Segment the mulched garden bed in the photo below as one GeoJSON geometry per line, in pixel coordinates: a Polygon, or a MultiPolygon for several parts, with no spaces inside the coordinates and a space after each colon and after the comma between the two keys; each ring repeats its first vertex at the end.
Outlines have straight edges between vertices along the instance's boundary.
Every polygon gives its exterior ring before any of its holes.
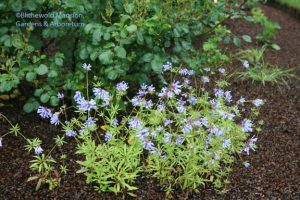
{"type": "MultiPolygon", "coordinates": [[[[264,87],[259,84],[248,81],[234,81],[230,87],[235,97],[243,96],[249,99],[257,98],[266,99],[267,103],[263,108],[260,116],[265,122],[262,132],[258,136],[257,151],[248,156],[243,159],[250,161],[251,167],[245,168],[242,163],[236,164],[230,177],[231,183],[228,187],[228,192],[224,195],[218,195],[212,189],[206,188],[199,194],[192,194],[188,199],[300,199],[300,165],[299,161],[300,155],[300,80],[294,80],[289,83],[290,89],[282,87],[282,88],[268,84],[264,87]]],[[[122,199],[121,195],[117,196],[110,194],[94,192],[92,186],[86,184],[84,175],[74,174],[78,166],[75,161],[78,156],[72,155],[68,158],[72,164],[69,168],[71,172],[62,177],[61,186],[51,192],[44,185],[39,191],[35,192],[35,183],[26,183],[27,178],[33,175],[29,169],[28,162],[32,156],[23,149],[24,141],[11,135],[3,140],[3,146],[0,150],[0,199],[100,199],[122,199]]],[[[282,47],[280,51],[268,49],[265,54],[266,61],[284,67],[294,67],[300,65],[300,22],[282,11],[266,6],[262,7],[269,19],[280,24],[281,29],[277,35],[276,43],[282,47]]],[[[46,121],[42,121],[36,113],[26,114],[22,111],[22,105],[16,101],[5,107],[0,108],[3,113],[14,123],[19,123],[24,134],[29,137],[39,137],[43,142],[44,150],[53,145],[52,137],[61,132],[46,121]]],[[[138,199],[165,199],[164,193],[153,180],[139,179],[137,183],[139,189],[136,193],[138,199]]],[[[228,26],[238,35],[248,34],[254,37],[260,31],[260,27],[237,19],[234,23],[229,21],[228,26]]],[[[0,123],[0,136],[7,132],[8,125],[0,123]]],[[[65,153],[72,150],[75,146],[70,142],[64,149],[65,153]]],[[[183,199],[183,194],[175,193],[174,199],[183,199]]],[[[259,45],[254,39],[254,46],[259,45]]],[[[299,71],[296,75],[300,77],[299,71]]]]}

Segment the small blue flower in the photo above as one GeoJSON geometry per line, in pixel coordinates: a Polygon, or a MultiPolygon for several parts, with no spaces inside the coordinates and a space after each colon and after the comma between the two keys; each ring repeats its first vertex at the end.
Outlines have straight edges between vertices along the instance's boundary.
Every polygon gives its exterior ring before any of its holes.
{"type": "Polygon", "coordinates": [[[39,145],[35,147],[35,154],[39,154],[43,153],[43,150],[40,145],[39,145]]]}
{"type": "Polygon", "coordinates": [[[248,146],[244,148],[243,151],[246,152],[247,155],[250,155],[250,148],[248,146]]]}
{"type": "Polygon", "coordinates": [[[74,97],[73,97],[76,103],[78,104],[85,99],[84,98],[84,97],[81,96],[81,92],[80,91],[76,91],[74,97]]]}
{"type": "Polygon", "coordinates": [[[148,93],[154,93],[155,91],[155,87],[153,85],[149,85],[151,86],[148,86],[147,91],[148,89],[148,93]]]}
{"type": "Polygon", "coordinates": [[[225,73],[225,69],[223,68],[219,68],[218,71],[223,74],[225,73]]]}
{"type": "Polygon", "coordinates": [[[85,100],[81,100],[79,103],[78,108],[81,110],[85,111],[89,111],[93,109],[96,109],[97,108],[95,100],[91,99],[90,101],[85,100]]]}
{"type": "Polygon", "coordinates": [[[155,129],[159,132],[161,132],[163,129],[163,127],[161,126],[159,126],[155,129]]]}
{"type": "Polygon", "coordinates": [[[173,82],[170,87],[170,89],[169,87],[170,91],[174,92],[177,96],[178,95],[180,94],[182,85],[179,84],[179,81],[173,81],[173,82]]]}
{"type": "Polygon", "coordinates": [[[218,102],[217,103],[215,99],[213,99],[209,101],[213,109],[216,109],[221,106],[220,105],[218,102]]]}
{"type": "Polygon", "coordinates": [[[135,118],[129,119],[129,123],[128,121],[129,125],[129,128],[136,129],[141,129],[143,125],[143,123],[139,120],[135,118]]]}
{"type": "Polygon", "coordinates": [[[206,84],[204,83],[209,83],[210,80],[209,79],[207,76],[203,76],[202,79],[203,83],[206,84]]]}
{"type": "Polygon", "coordinates": [[[180,69],[178,73],[181,75],[187,75],[188,73],[188,69],[186,68],[182,68],[184,69],[180,69]]]}
{"type": "Polygon", "coordinates": [[[108,106],[110,101],[110,97],[108,92],[103,89],[99,88],[94,88],[93,91],[95,97],[104,101],[104,105],[103,103],[104,106],[108,106]]]}
{"type": "Polygon", "coordinates": [[[165,111],[165,104],[164,103],[160,103],[162,104],[157,105],[157,110],[161,111],[165,111]]]}
{"type": "Polygon", "coordinates": [[[246,161],[242,164],[247,168],[249,168],[251,166],[249,162],[246,161]]]}
{"type": "Polygon", "coordinates": [[[225,94],[225,98],[227,102],[232,102],[232,98],[231,91],[226,91],[225,94]]]}
{"type": "Polygon", "coordinates": [[[190,76],[194,75],[194,70],[188,70],[187,74],[190,76]]]}
{"type": "Polygon", "coordinates": [[[176,108],[179,113],[186,113],[186,109],[185,106],[179,105],[181,106],[179,106],[176,108]]]}
{"type": "Polygon", "coordinates": [[[184,83],[185,85],[189,85],[190,84],[190,80],[186,78],[184,78],[184,83]]]}
{"type": "Polygon", "coordinates": [[[244,119],[242,122],[242,131],[245,132],[252,132],[253,131],[252,126],[252,124],[250,120],[248,119],[244,119]]]}
{"type": "Polygon", "coordinates": [[[77,135],[77,132],[73,130],[66,130],[66,135],[69,137],[73,137],[77,135]]]}
{"type": "Polygon", "coordinates": [[[178,136],[176,139],[175,144],[177,145],[182,143],[183,141],[183,137],[182,136],[178,136]]]}
{"type": "Polygon", "coordinates": [[[84,134],[85,130],[86,132],[85,128],[81,128],[81,130],[80,128],[78,132],[81,134],[84,134]]]}
{"type": "Polygon", "coordinates": [[[126,91],[128,88],[128,84],[126,82],[122,81],[123,82],[118,83],[116,87],[118,91],[122,92],[126,92],[126,91]]]}
{"type": "Polygon", "coordinates": [[[64,94],[62,93],[58,93],[57,96],[58,99],[63,99],[64,98],[64,94]]]}
{"type": "Polygon", "coordinates": [[[262,105],[263,105],[264,101],[260,99],[257,99],[253,101],[253,104],[257,107],[258,107],[262,105]]]}
{"type": "Polygon", "coordinates": [[[59,112],[56,112],[51,116],[50,123],[55,125],[55,126],[59,124],[59,120],[58,115],[59,117],[59,112]]]}
{"type": "Polygon", "coordinates": [[[231,139],[225,139],[227,140],[223,140],[222,146],[224,147],[222,148],[226,148],[230,147],[231,143],[231,139]]]}
{"type": "Polygon", "coordinates": [[[215,134],[217,137],[221,137],[224,133],[223,129],[217,129],[215,133],[215,134]]]}
{"type": "Polygon", "coordinates": [[[224,91],[223,90],[219,88],[220,89],[214,89],[215,95],[217,98],[221,98],[224,94],[224,91]]]}
{"type": "Polygon", "coordinates": [[[131,101],[132,105],[135,106],[141,106],[143,101],[142,98],[141,98],[138,96],[134,97],[131,101]]]}
{"type": "Polygon", "coordinates": [[[220,110],[218,110],[218,112],[220,115],[220,117],[221,115],[223,119],[226,119],[228,117],[228,113],[224,111],[220,110]]]}
{"type": "Polygon", "coordinates": [[[153,151],[154,149],[154,143],[151,141],[144,141],[143,146],[146,150],[153,151]]]}
{"type": "Polygon", "coordinates": [[[171,141],[172,135],[168,132],[165,133],[164,142],[166,143],[170,143],[171,141]]]}
{"type": "Polygon", "coordinates": [[[184,133],[188,133],[192,131],[192,129],[193,129],[191,124],[187,124],[183,126],[182,129],[183,134],[184,133]]]}
{"type": "Polygon", "coordinates": [[[168,126],[168,125],[173,123],[175,121],[171,120],[167,119],[169,120],[164,120],[164,126],[168,126]]]}
{"type": "Polygon", "coordinates": [[[38,110],[37,111],[37,112],[41,117],[45,119],[46,118],[50,118],[52,114],[50,109],[47,108],[42,106],[39,106],[38,110]]]}
{"type": "Polygon", "coordinates": [[[164,86],[161,90],[161,91],[158,95],[159,97],[168,98],[172,98],[174,94],[172,93],[174,92],[170,91],[165,87],[164,86]]]}
{"type": "Polygon", "coordinates": [[[112,135],[108,132],[107,131],[104,137],[104,140],[107,141],[111,141],[112,137],[112,135]]]}
{"type": "Polygon", "coordinates": [[[82,66],[82,67],[84,70],[85,71],[90,71],[91,69],[91,65],[89,64],[84,63],[82,66]]]}
{"type": "Polygon", "coordinates": [[[89,117],[85,122],[85,124],[84,122],[85,127],[90,127],[94,125],[95,123],[94,119],[92,118],[94,117],[89,117]]]}
{"type": "Polygon", "coordinates": [[[141,141],[145,141],[149,135],[149,129],[147,128],[145,128],[143,129],[136,134],[136,137],[140,139],[141,141]]]}
{"type": "Polygon", "coordinates": [[[238,104],[242,104],[246,102],[245,98],[241,96],[239,100],[237,102],[238,104]]]}
{"type": "Polygon", "coordinates": [[[117,119],[113,119],[112,124],[114,126],[118,126],[119,124],[119,123],[117,119]]]}
{"type": "Polygon", "coordinates": [[[172,63],[171,62],[167,62],[167,63],[163,65],[163,72],[167,71],[172,68],[172,63]]]}
{"type": "Polygon", "coordinates": [[[147,100],[149,101],[144,101],[143,103],[143,107],[147,108],[148,109],[152,107],[153,105],[152,100],[147,100]]]}
{"type": "Polygon", "coordinates": [[[247,69],[249,68],[249,64],[248,60],[244,60],[243,63],[243,67],[247,69]]]}
{"type": "Polygon", "coordinates": [[[188,101],[191,105],[195,105],[197,102],[197,98],[193,96],[191,96],[188,100],[188,101]]]}

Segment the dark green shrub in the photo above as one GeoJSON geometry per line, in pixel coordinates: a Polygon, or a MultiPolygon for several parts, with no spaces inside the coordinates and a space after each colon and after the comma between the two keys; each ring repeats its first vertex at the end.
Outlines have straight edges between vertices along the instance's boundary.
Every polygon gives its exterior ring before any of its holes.
{"type": "Polygon", "coordinates": [[[150,82],[149,74],[161,78],[162,64],[169,59],[175,62],[183,59],[193,68],[206,63],[206,59],[199,59],[199,55],[195,51],[192,44],[193,38],[200,34],[206,34],[221,21],[234,12],[237,2],[233,3],[229,10],[225,5],[226,1],[222,0],[215,3],[209,0],[172,0],[162,1],[158,0],[148,1],[143,0],[77,1],[73,0],[59,1],[30,0],[26,1],[14,0],[0,3],[1,18],[0,39],[1,52],[0,85],[0,92],[9,92],[23,83],[28,83],[36,90],[24,106],[25,111],[29,112],[37,108],[39,102],[46,103],[56,106],[58,101],[56,95],[58,91],[71,93],[78,89],[83,88],[83,80],[85,76],[80,68],[83,63],[87,62],[92,64],[94,70],[88,74],[107,85],[112,81],[119,79],[130,81],[150,82]]]}

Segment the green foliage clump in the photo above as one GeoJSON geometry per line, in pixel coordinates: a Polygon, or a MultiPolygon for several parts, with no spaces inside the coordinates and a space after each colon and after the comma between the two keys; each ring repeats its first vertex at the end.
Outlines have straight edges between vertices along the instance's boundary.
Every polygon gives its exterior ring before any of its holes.
{"type": "MultiPolygon", "coordinates": [[[[206,65],[206,59],[198,59],[199,54],[195,52],[192,43],[194,37],[200,34],[206,34],[221,21],[231,14],[236,13],[237,1],[232,3],[232,9],[225,9],[226,0],[216,2],[205,0],[198,1],[192,0],[161,1],[157,0],[151,1],[125,0],[76,1],[72,0],[62,1],[49,1],[31,0],[24,2],[20,0],[1,2],[0,7],[1,14],[0,43],[1,50],[0,55],[0,92],[8,92],[24,83],[30,88],[35,88],[34,95],[30,95],[28,100],[24,107],[25,112],[30,112],[37,108],[40,103],[47,103],[57,107],[58,101],[56,95],[58,91],[66,91],[66,98],[75,91],[84,87],[83,81],[85,76],[80,67],[86,60],[94,66],[93,71],[88,75],[108,85],[117,80],[137,81],[141,83],[149,83],[151,75],[161,79],[162,65],[166,60],[178,61],[183,58],[193,67],[198,68],[200,64],[206,65]],[[27,17],[23,14],[36,14],[41,17],[27,17]],[[63,14],[75,14],[63,18],[63,14]],[[62,14],[57,14],[58,9],[62,14]],[[46,13],[51,16],[45,17],[46,13]]],[[[28,89],[21,87],[23,93],[28,89]]]]}
{"type": "Polygon", "coordinates": [[[279,85],[284,85],[288,87],[287,79],[290,79],[294,77],[295,68],[293,68],[283,69],[275,65],[270,64],[265,62],[263,56],[265,49],[266,51],[266,46],[261,47],[263,48],[258,49],[252,48],[244,50],[241,51],[236,54],[236,56],[239,60],[243,62],[247,62],[249,66],[247,67],[246,71],[241,72],[237,73],[239,74],[239,78],[246,79],[251,79],[252,81],[256,81],[261,83],[264,85],[268,82],[279,85]]]}
{"type": "Polygon", "coordinates": [[[251,10],[252,16],[251,21],[252,21],[259,24],[263,27],[263,31],[256,36],[256,40],[257,39],[263,43],[271,46],[275,49],[278,50],[281,48],[276,44],[272,42],[275,40],[277,31],[281,28],[280,27],[279,24],[272,22],[267,17],[260,8],[254,8],[251,10]]]}

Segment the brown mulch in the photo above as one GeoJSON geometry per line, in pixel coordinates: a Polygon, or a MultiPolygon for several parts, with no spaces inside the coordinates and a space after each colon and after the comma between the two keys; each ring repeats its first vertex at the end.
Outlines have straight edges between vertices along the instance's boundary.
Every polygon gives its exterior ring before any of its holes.
{"type": "MultiPolygon", "coordinates": [[[[230,177],[231,183],[228,187],[228,192],[224,195],[218,195],[212,190],[208,189],[198,194],[191,195],[188,199],[283,199],[300,199],[300,167],[299,163],[300,157],[300,80],[294,80],[289,83],[291,88],[280,88],[268,84],[264,87],[256,83],[236,81],[230,87],[234,96],[243,96],[247,99],[259,98],[268,100],[260,115],[265,122],[263,130],[258,136],[257,151],[248,156],[242,157],[251,163],[251,168],[246,168],[240,163],[235,165],[233,172],[230,177]]],[[[70,166],[70,173],[62,177],[61,187],[49,192],[48,187],[42,187],[39,191],[35,192],[35,184],[26,182],[27,178],[33,175],[29,168],[29,161],[32,157],[23,149],[24,141],[20,138],[9,136],[4,138],[3,146],[0,150],[0,199],[73,199],[122,199],[122,196],[94,192],[92,186],[85,183],[85,177],[74,173],[78,167],[75,161],[76,156],[71,155],[68,160],[74,164],[70,166]]],[[[277,36],[276,43],[281,46],[281,50],[277,51],[270,49],[266,50],[265,59],[269,62],[285,68],[300,66],[300,22],[286,13],[267,6],[261,6],[270,20],[280,24],[281,28],[277,36]]],[[[3,113],[14,123],[19,123],[24,134],[29,137],[38,137],[42,139],[44,149],[49,148],[53,143],[52,138],[59,133],[59,130],[39,118],[36,113],[28,114],[23,113],[21,105],[17,102],[13,102],[10,107],[0,108],[3,113]]],[[[137,184],[140,189],[136,193],[138,199],[164,199],[164,192],[160,190],[156,183],[150,180],[138,180],[137,184]]],[[[238,20],[227,23],[236,35],[250,34],[253,38],[261,30],[259,26],[238,20]]],[[[0,135],[4,134],[7,130],[8,125],[0,122],[0,135]]],[[[74,144],[69,144],[64,148],[66,153],[74,148],[74,144]]],[[[181,194],[175,192],[175,199],[182,199],[181,194]]],[[[254,46],[261,45],[254,41],[254,46]]],[[[244,49],[249,44],[244,44],[244,49]]]]}

